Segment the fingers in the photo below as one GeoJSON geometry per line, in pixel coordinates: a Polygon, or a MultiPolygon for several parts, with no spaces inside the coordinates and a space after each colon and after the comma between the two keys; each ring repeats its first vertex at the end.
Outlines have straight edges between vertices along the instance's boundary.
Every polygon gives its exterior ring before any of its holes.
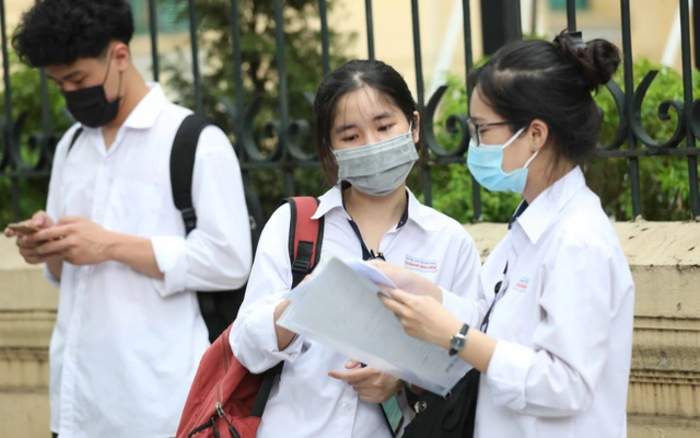
{"type": "Polygon", "coordinates": [[[32,241],[35,242],[40,242],[56,240],[66,236],[73,232],[73,228],[69,225],[61,225],[50,228],[43,229],[27,237],[32,241]]]}
{"type": "Polygon", "coordinates": [[[366,394],[362,394],[358,393],[360,400],[361,400],[366,403],[370,403],[375,404],[384,403],[390,399],[393,395],[388,397],[382,397],[378,394],[376,394],[372,392],[373,393],[366,394]]]}
{"type": "Polygon", "coordinates": [[[40,255],[51,255],[67,251],[72,247],[72,240],[68,238],[62,239],[50,241],[40,245],[36,248],[36,252],[40,255]]]}
{"type": "Polygon", "coordinates": [[[382,287],[383,290],[390,295],[392,299],[401,303],[406,304],[410,302],[419,298],[418,296],[405,292],[399,289],[395,289],[387,287],[382,287]]]}
{"type": "Polygon", "coordinates": [[[45,228],[51,225],[51,219],[45,211],[39,211],[33,215],[31,221],[26,221],[39,228],[45,228]]]}
{"type": "Polygon", "coordinates": [[[55,256],[55,254],[45,255],[38,255],[34,252],[30,254],[21,254],[24,259],[26,263],[33,265],[45,263],[46,262],[55,256]]]}
{"type": "Polygon", "coordinates": [[[392,266],[387,263],[387,262],[377,259],[372,259],[374,260],[369,260],[367,263],[381,269],[381,268],[389,266],[392,266]]]}
{"type": "Polygon", "coordinates": [[[400,311],[402,307],[401,303],[398,302],[389,297],[386,296],[378,293],[377,295],[380,300],[384,306],[395,314],[400,311]]]}
{"type": "Polygon", "coordinates": [[[19,234],[12,230],[8,228],[7,227],[4,231],[4,235],[8,238],[19,236],[19,234]]]}
{"type": "Polygon", "coordinates": [[[84,219],[83,217],[75,216],[66,216],[68,217],[63,217],[58,220],[57,225],[61,225],[74,224],[79,222],[83,220],[84,219]]]}
{"type": "Polygon", "coordinates": [[[18,237],[16,240],[16,245],[21,249],[33,249],[39,246],[41,244],[31,240],[26,236],[18,235],[18,237]]]}
{"type": "Polygon", "coordinates": [[[361,364],[361,362],[354,360],[350,359],[345,365],[345,368],[348,369],[353,369],[359,367],[361,364]]]}
{"type": "Polygon", "coordinates": [[[379,371],[375,369],[370,367],[361,368],[346,372],[334,371],[329,372],[329,376],[338,380],[345,381],[352,385],[377,375],[379,371]]]}

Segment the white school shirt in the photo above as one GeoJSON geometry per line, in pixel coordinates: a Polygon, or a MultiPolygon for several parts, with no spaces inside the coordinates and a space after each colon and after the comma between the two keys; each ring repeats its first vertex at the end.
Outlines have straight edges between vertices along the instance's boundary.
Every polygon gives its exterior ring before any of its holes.
{"type": "Polygon", "coordinates": [[[586,187],[582,170],[576,168],[534,200],[512,224],[512,228],[485,262],[482,271],[478,302],[467,300],[463,308],[465,320],[476,329],[494,296],[494,286],[498,280],[504,280],[490,318],[487,334],[498,341],[486,375],[481,378],[478,396],[475,438],[626,438],[626,404],[631,361],[633,324],[634,286],[630,270],[613,227],[601,207],[599,198],[586,187]],[[508,268],[504,278],[506,260],[508,268]]]}
{"type": "Polygon", "coordinates": [[[206,127],[201,134],[195,160],[192,193],[198,219],[197,228],[186,239],[182,216],[174,205],[171,192],[169,162],[173,140],[180,123],[191,112],[169,102],[159,85],[149,84],[151,89],[126,120],[110,149],[106,150],[101,130],[86,128],[68,154],[68,146],[78,125],[68,131],[57,147],[50,184],[47,212],[55,220],[65,216],[83,216],[112,231],[151,239],[158,266],[165,275],[165,281],[150,278],[114,261],[82,267],[64,263],[60,283],[45,269],[48,277],[60,290],[57,320],[50,346],[51,381],[50,385],[51,429],[63,438],[132,438],[136,437],[165,438],[174,436],[182,409],[201,356],[209,345],[207,330],[199,311],[195,290],[236,289],[245,283],[251,262],[249,223],[238,162],[228,139],[218,128],[206,127]]]}
{"type": "MultiPolygon", "coordinates": [[[[316,438],[321,437],[344,438],[374,438],[391,437],[381,406],[363,402],[349,384],[329,377],[328,372],[335,370],[345,371],[345,364],[350,358],[300,335],[283,351],[278,351],[273,312],[283,300],[282,296],[290,290],[292,279],[289,249],[290,208],[285,204],[273,214],[262,233],[243,304],[230,336],[232,350],[239,361],[253,373],[260,373],[285,360],[281,378],[273,386],[258,432],[258,438],[316,438]]],[[[380,241],[378,251],[383,253],[387,262],[401,266],[411,266],[420,274],[446,289],[465,295],[470,291],[476,291],[480,261],[474,242],[462,225],[442,214],[421,204],[408,190],[408,220],[387,232],[380,241]]],[[[314,218],[325,217],[325,227],[322,245],[322,257],[333,255],[340,258],[362,258],[361,243],[351,227],[349,216],[343,207],[341,190],[335,187],[322,196],[314,218]]],[[[460,306],[459,298],[448,293],[445,297],[445,306],[460,306]]]]}

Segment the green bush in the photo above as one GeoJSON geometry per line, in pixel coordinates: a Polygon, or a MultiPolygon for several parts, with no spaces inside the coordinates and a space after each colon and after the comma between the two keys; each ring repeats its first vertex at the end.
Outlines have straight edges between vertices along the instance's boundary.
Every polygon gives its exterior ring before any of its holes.
{"type": "MultiPolygon", "coordinates": [[[[245,105],[250,105],[256,95],[262,98],[260,110],[252,123],[256,145],[264,155],[269,155],[277,142],[277,136],[266,136],[265,125],[280,118],[279,79],[273,1],[238,0],[241,31],[241,49],[245,105]]],[[[199,47],[204,56],[201,81],[204,112],[215,119],[234,140],[232,121],[221,101],[223,97],[235,103],[236,86],[234,80],[233,45],[231,34],[231,2],[227,0],[197,0],[199,47]]],[[[315,92],[323,76],[318,2],[314,0],[292,0],[285,2],[285,50],[289,111],[289,121],[298,120],[311,121],[313,109],[305,94],[315,92]]],[[[248,175],[251,187],[260,197],[265,215],[269,216],[279,204],[280,199],[288,195],[285,190],[285,174],[280,169],[267,167],[250,171],[248,175]]],[[[163,70],[170,88],[181,98],[180,103],[188,107],[194,107],[193,87],[189,72],[183,71],[182,66],[187,64],[182,53],[177,61],[164,64],[163,70]]],[[[317,169],[298,169],[293,171],[296,193],[317,196],[327,190],[321,171],[317,169]]],[[[329,28],[330,64],[332,70],[347,61],[346,49],[355,39],[355,34],[341,34],[329,28]]],[[[179,11],[181,19],[188,20],[187,2],[183,0],[169,0],[179,11]]],[[[311,154],[315,153],[312,137],[304,137],[299,141],[303,150],[311,154]]],[[[328,0],[327,6],[329,13],[337,7],[339,2],[328,0]]]]}
{"type": "MultiPolygon", "coordinates": [[[[688,165],[685,157],[643,157],[639,160],[643,215],[646,220],[685,220],[690,219],[688,165]]],[[[607,213],[616,220],[632,220],[629,159],[597,159],[584,168],[589,186],[598,194],[607,213]]],[[[659,104],[668,99],[682,100],[682,81],[679,73],[640,59],[634,66],[636,85],[650,69],[661,71],[648,92],[642,107],[643,125],[653,138],[659,141],[670,139],[678,117],[671,111],[671,120],[663,121],[657,115],[659,104]]],[[[435,208],[463,223],[473,222],[475,218],[472,203],[472,181],[465,164],[433,166],[431,173],[433,204],[435,208]]],[[[35,164],[39,152],[28,147],[28,134],[42,132],[40,75],[37,71],[13,62],[11,75],[13,112],[16,120],[23,111],[28,113],[21,141],[21,154],[28,163],[35,164]]],[[[298,60],[290,61],[290,106],[293,118],[310,119],[310,106],[301,96],[301,91],[313,91],[322,75],[318,51],[308,53],[310,67],[308,77],[298,60]]],[[[462,78],[451,77],[435,124],[438,143],[449,150],[459,144],[460,134],[451,134],[444,128],[448,115],[463,114],[467,111],[466,92],[462,78]]],[[[270,214],[284,194],[283,173],[278,170],[257,170],[250,172],[252,185],[262,198],[266,214],[270,214]]],[[[520,200],[519,195],[481,190],[482,204],[482,221],[507,222],[520,200]]],[[[230,65],[225,63],[221,70],[204,76],[206,108],[226,126],[228,121],[215,100],[217,96],[229,96],[232,92],[230,81],[230,65]]],[[[20,209],[22,219],[45,206],[48,178],[19,179],[20,209]]],[[[609,92],[604,89],[595,97],[605,114],[602,140],[605,144],[613,138],[619,123],[617,110],[609,92]]],[[[296,169],[294,173],[296,193],[317,195],[326,190],[320,171],[296,169]]],[[[54,84],[49,84],[49,108],[53,132],[64,132],[69,126],[69,121],[61,112],[65,102],[54,84]]],[[[4,177],[0,179],[0,228],[12,221],[10,178],[4,177]]],[[[190,87],[182,75],[172,75],[186,103],[191,102],[190,87]]],[[[409,180],[409,186],[422,198],[422,176],[416,168],[409,180]]],[[[268,106],[258,120],[265,121],[275,118],[274,100],[269,94],[266,99],[268,106]]],[[[696,71],[693,78],[695,96],[700,95],[700,73],[696,71]]],[[[249,39],[248,52],[254,52],[256,38],[270,38],[266,35],[249,39]]],[[[306,34],[302,37],[289,37],[288,42],[297,46],[299,39],[312,38],[306,34]]],[[[274,81],[274,71],[270,71],[263,85],[274,81]]],[[[622,86],[623,74],[620,70],[614,80],[622,86]]],[[[220,47],[212,53],[222,54],[229,48],[220,47]]],[[[261,139],[261,123],[256,123],[256,132],[261,139]]],[[[343,57],[333,58],[333,66],[343,61],[343,57]]],[[[246,97],[250,98],[255,90],[247,90],[246,97]]],[[[258,56],[271,57],[269,51],[258,56]]],[[[226,15],[217,10],[218,16],[226,15]]],[[[306,150],[311,150],[309,141],[306,150]]]]}
{"type": "MultiPolygon", "coordinates": [[[[29,166],[33,166],[37,163],[39,156],[39,151],[28,146],[29,135],[43,132],[40,74],[38,70],[25,66],[18,61],[15,55],[11,53],[11,97],[13,112],[13,120],[18,120],[22,114],[26,112],[26,119],[20,139],[20,152],[24,160],[29,166]]],[[[17,181],[19,196],[20,218],[26,218],[38,210],[45,208],[48,188],[48,178],[37,177],[28,179],[22,178],[17,181]]],[[[65,104],[64,100],[57,87],[51,83],[48,87],[49,101],[49,112],[51,123],[51,133],[62,133],[70,127],[70,120],[61,112],[65,104]]],[[[11,189],[11,179],[6,177],[0,177],[0,228],[13,221],[11,189]]],[[[4,102],[5,96],[4,91],[0,93],[0,101],[4,102]]],[[[2,152],[6,147],[2,138],[2,152]]],[[[3,124],[5,118],[3,113],[3,124]]]]}
{"type": "MultiPolygon", "coordinates": [[[[639,161],[643,216],[646,220],[690,220],[688,165],[687,159],[682,157],[641,157],[639,161]]],[[[677,123],[677,115],[671,111],[671,120],[663,121],[657,115],[658,108],[663,101],[671,99],[683,100],[682,76],[674,70],[662,67],[645,60],[634,63],[634,80],[636,87],[649,70],[660,70],[643,101],[642,112],[643,126],[655,141],[666,141],[671,137],[677,123]]],[[[601,198],[601,202],[609,216],[617,220],[632,220],[631,202],[630,165],[628,159],[597,159],[584,167],[588,184],[601,198]]],[[[466,165],[458,164],[434,168],[432,172],[433,202],[435,208],[464,223],[475,221],[472,203],[472,181],[466,165]]],[[[443,99],[440,116],[436,123],[436,135],[440,144],[448,149],[457,147],[461,134],[451,134],[444,128],[447,117],[452,114],[465,114],[467,107],[466,90],[462,78],[450,77],[449,87],[443,99]]],[[[483,222],[507,222],[520,200],[519,196],[507,193],[494,193],[481,189],[483,222]]],[[[607,89],[602,89],[595,99],[606,115],[601,137],[602,143],[610,143],[619,125],[619,116],[612,97],[607,89]]],[[[700,74],[695,70],[693,78],[695,96],[700,95],[700,74]]],[[[624,74],[620,69],[613,79],[623,88],[624,74]]],[[[684,141],[679,147],[686,146],[684,141]]]]}

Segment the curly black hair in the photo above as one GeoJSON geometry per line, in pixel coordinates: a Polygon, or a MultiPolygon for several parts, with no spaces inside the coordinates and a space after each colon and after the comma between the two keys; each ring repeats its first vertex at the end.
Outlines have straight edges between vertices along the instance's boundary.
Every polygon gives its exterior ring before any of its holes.
{"type": "Polygon", "coordinates": [[[12,45],[22,62],[38,68],[54,65],[69,65],[82,58],[101,58],[112,41],[120,41],[128,45],[133,35],[134,29],[131,7],[127,0],[37,0],[34,6],[23,14],[21,21],[12,38],[12,45]]]}

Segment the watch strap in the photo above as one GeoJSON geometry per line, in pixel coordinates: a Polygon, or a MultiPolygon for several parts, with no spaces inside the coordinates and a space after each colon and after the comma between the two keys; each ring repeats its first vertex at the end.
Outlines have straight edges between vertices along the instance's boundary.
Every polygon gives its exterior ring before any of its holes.
{"type": "MultiPolygon", "coordinates": [[[[466,346],[466,335],[469,329],[469,325],[465,323],[460,330],[458,334],[464,337],[465,342],[461,349],[460,350],[466,346]]],[[[459,351],[453,347],[449,350],[449,355],[452,356],[456,355],[459,351]]],[[[457,335],[456,335],[452,338],[454,339],[457,335]]]]}

